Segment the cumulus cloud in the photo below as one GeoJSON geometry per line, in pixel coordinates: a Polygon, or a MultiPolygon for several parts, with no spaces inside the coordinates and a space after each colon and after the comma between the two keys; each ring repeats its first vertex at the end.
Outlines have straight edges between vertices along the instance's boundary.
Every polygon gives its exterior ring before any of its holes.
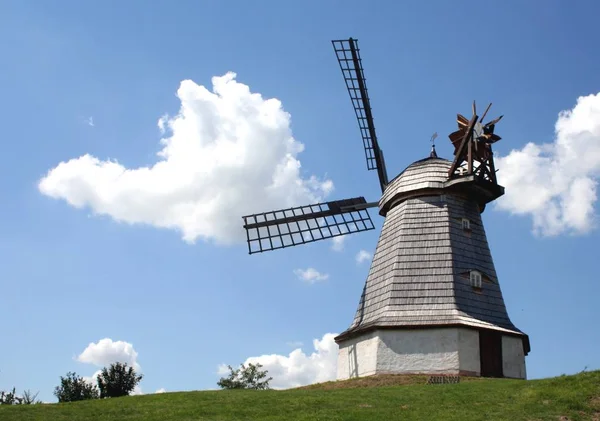
{"type": "Polygon", "coordinates": [[[560,112],[555,125],[555,137],[553,142],[543,144],[529,143],[519,150],[513,150],[506,156],[499,156],[495,159],[500,183],[506,187],[506,194],[497,201],[496,208],[515,214],[532,216],[534,233],[544,236],[553,236],[561,234],[584,234],[596,227],[594,206],[597,199],[597,189],[600,173],[600,93],[593,95],[579,97],[573,109],[560,112]]]}
{"type": "Polygon", "coordinates": [[[101,372],[101,370],[97,370],[90,376],[82,376],[83,380],[93,385],[97,385],[97,379],[101,372]]]}
{"type": "Polygon", "coordinates": [[[161,388],[157,390],[156,391],[155,393],[157,394],[166,393],[166,389],[165,388],[161,388]]]}
{"type": "Polygon", "coordinates": [[[227,364],[220,364],[217,368],[217,373],[218,375],[223,376],[230,374],[230,372],[229,368],[227,364]]]}
{"type": "Polygon", "coordinates": [[[332,247],[331,245],[332,250],[337,251],[342,251],[344,248],[344,243],[347,237],[343,236],[337,236],[332,239],[332,247]]]}
{"type": "Polygon", "coordinates": [[[360,250],[357,254],[355,258],[356,262],[359,264],[363,263],[364,261],[368,261],[373,256],[368,251],[364,250],[360,250]]]}
{"type": "Polygon", "coordinates": [[[174,118],[164,114],[157,122],[158,129],[163,136],[157,162],[150,166],[128,168],[114,160],[97,158],[88,154],[62,162],[48,172],[39,182],[38,187],[41,193],[56,199],[62,199],[75,208],[89,208],[95,214],[111,216],[114,220],[133,224],[138,223],[179,231],[185,241],[192,243],[199,239],[211,240],[225,244],[243,240],[244,236],[241,220],[241,215],[318,202],[333,190],[333,181],[303,174],[298,156],[305,147],[292,136],[289,116],[278,99],[265,99],[259,94],[251,92],[248,86],[236,81],[236,74],[230,72],[222,76],[212,78],[212,91],[189,80],[182,81],[176,94],[181,102],[179,113],[174,118]]]}
{"type": "Polygon", "coordinates": [[[117,362],[126,363],[137,371],[141,371],[141,368],[137,361],[138,355],[132,344],[124,341],[114,341],[109,338],[104,338],[95,343],[91,343],[86,347],[82,353],[77,356],[77,361],[103,367],[117,362]]]}
{"type": "MultiPolygon", "coordinates": [[[[109,338],[104,338],[95,343],[91,343],[85,348],[83,352],[76,357],[77,361],[101,367],[105,367],[117,362],[126,363],[134,368],[138,373],[141,372],[141,368],[137,361],[138,355],[131,343],[120,341],[114,341],[109,338]]],[[[97,378],[102,370],[97,370],[90,376],[82,376],[85,381],[92,384],[97,384],[97,378]]],[[[143,394],[141,387],[138,383],[130,395],[139,395],[143,394]]]]}
{"type": "MultiPolygon", "coordinates": [[[[295,349],[286,356],[274,354],[248,358],[243,364],[253,364],[260,363],[273,379],[269,385],[275,389],[283,389],[334,380],[336,376],[338,347],[334,340],[335,333],[327,333],[320,339],[313,339],[314,351],[309,355],[305,354],[300,348],[295,349]]],[[[228,374],[227,365],[220,365],[217,372],[221,375],[228,374]]]]}
{"type": "Polygon", "coordinates": [[[315,283],[319,281],[324,281],[329,278],[329,274],[323,274],[311,267],[305,269],[294,269],[294,273],[297,277],[299,279],[310,284],[315,283]]]}

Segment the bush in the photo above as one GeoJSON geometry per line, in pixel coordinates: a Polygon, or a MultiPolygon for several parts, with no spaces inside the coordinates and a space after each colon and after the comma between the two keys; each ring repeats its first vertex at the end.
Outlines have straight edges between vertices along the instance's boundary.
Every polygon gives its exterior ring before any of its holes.
{"type": "Polygon", "coordinates": [[[260,371],[262,367],[261,363],[253,364],[251,363],[246,367],[243,363],[240,368],[235,370],[229,365],[230,374],[226,377],[222,377],[217,384],[223,389],[245,389],[264,390],[269,389],[269,383],[272,379],[272,376],[264,380],[268,374],[268,370],[260,371]]]}
{"type": "Polygon", "coordinates": [[[111,364],[109,368],[103,368],[97,380],[101,398],[126,396],[130,394],[138,383],[142,380],[143,376],[136,373],[133,367],[128,367],[126,363],[118,363],[111,364]]]}
{"type": "Polygon", "coordinates": [[[16,391],[14,387],[11,392],[0,391],[0,404],[5,405],[13,405],[20,404],[21,398],[16,395],[16,391]]]}
{"type": "Polygon", "coordinates": [[[11,392],[0,391],[0,405],[28,405],[41,403],[41,401],[37,400],[37,396],[39,392],[34,394],[28,390],[24,391],[23,396],[18,396],[14,387],[11,392]]]}
{"type": "Polygon", "coordinates": [[[54,394],[57,398],[59,402],[71,402],[92,399],[97,399],[99,396],[98,390],[96,386],[86,381],[75,373],[73,372],[68,372],[65,378],[61,376],[61,384],[55,388],[54,394]]]}
{"type": "Polygon", "coordinates": [[[25,390],[22,395],[21,398],[22,401],[21,404],[25,405],[38,404],[42,402],[36,398],[40,392],[36,392],[34,395],[30,390],[25,390]]]}

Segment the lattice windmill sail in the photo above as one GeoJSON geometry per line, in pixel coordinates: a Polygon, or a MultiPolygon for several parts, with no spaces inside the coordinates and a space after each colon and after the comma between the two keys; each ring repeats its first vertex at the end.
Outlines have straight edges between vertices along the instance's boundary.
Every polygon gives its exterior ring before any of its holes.
{"type": "MultiPolygon", "coordinates": [[[[363,197],[359,197],[278,210],[259,214],[243,216],[250,254],[258,253],[312,242],[374,229],[373,223],[367,209],[378,206],[378,202],[368,203],[363,197]]],[[[383,153],[378,143],[365,79],[360,56],[357,40],[351,38],[347,40],[336,40],[332,41],[337,58],[354,108],[362,138],[368,170],[376,170],[382,193],[388,184],[388,180],[383,153]]]]}
{"type": "Polygon", "coordinates": [[[250,254],[272,250],[303,244],[347,234],[375,229],[366,207],[377,206],[377,204],[367,203],[364,197],[354,198],[285,209],[247,216],[243,217],[250,254]]]}
{"type": "Polygon", "coordinates": [[[336,40],[332,41],[336,54],[352,103],[359,125],[366,157],[368,170],[377,170],[382,193],[389,181],[388,180],[383,153],[378,143],[364,73],[357,40],[351,38],[347,40],[336,40]]]}
{"type": "Polygon", "coordinates": [[[373,224],[367,209],[377,206],[384,221],[371,266],[352,325],[334,339],[339,346],[338,363],[338,379],[385,373],[417,373],[526,378],[525,357],[530,350],[529,337],[514,325],[508,315],[487,241],[481,215],[487,204],[504,194],[504,188],[497,183],[492,147],[501,138],[495,132],[495,127],[502,117],[483,123],[491,104],[479,118],[474,101],[470,120],[459,113],[457,117],[458,130],[448,135],[454,147],[454,161],[439,158],[433,147],[430,155],[413,163],[392,180],[388,180],[382,151],[378,142],[357,41],[351,38],[332,42],[356,114],[369,170],[377,170],[382,195],[377,202],[369,202],[363,197],[335,201],[244,216],[250,253],[268,251],[373,229],[373,224]]]}

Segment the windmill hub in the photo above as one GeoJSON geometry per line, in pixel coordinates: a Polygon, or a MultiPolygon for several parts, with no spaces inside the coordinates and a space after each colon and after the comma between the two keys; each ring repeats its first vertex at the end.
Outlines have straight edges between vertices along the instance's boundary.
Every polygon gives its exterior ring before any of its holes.
{"type": "Polygon", "coordinates": [[[433,142],[430,156],[415,162],[389,182],[382,150],[378,142],[357,41],[351,38],[332,42],[357,118],[369,170],[376,170],[382,195],[378,202],[367,202],[363,196],[243,216],[250,254],[310,243],[342,235],[375,229],[367,208],[379,207],[379,214],[385,218],[371,266],[352,325],[335,339],[339,346],[338,363],[338,380],[381,373],[421,373],[526,378],[525,357],[530,350],[529,338],[512,323],[508,315],[480,216],[487,204],[504,194],[504,188],[497,183],[492,147],[501,138],[493,132],[502,116],[484,124],[483,120],[490,109],[491,103],[480,118],[473,102],[471,119],[457,114],[458,130],[448,135],[454,147],[454,161],[438,158],[433,142]]]}

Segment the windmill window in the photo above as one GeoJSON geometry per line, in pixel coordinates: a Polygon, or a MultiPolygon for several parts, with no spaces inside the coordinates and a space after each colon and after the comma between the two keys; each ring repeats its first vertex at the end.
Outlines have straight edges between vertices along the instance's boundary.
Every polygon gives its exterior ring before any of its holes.
{"type": "Polygon", "coordinates": [[[470,220],[466,218],[462,218],[462,228],[467,231],[471,230],[470,224],[470,220]]]}
{"type": "Polygon", "coordinates": [[[481,288],[482,286],[482,275],[480,272],[473,270],[474,271],[470,271],[470,277],[471,285],[475,288],[481,288]]]}

